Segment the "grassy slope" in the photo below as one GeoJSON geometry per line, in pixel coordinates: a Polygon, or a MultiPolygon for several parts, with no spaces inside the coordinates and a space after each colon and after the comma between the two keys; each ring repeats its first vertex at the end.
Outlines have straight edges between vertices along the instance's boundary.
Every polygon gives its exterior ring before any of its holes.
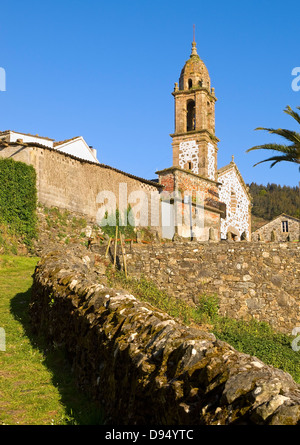
{"type": "Polygon", "coordinates": [[[5,351],[0,351],[0,424],[18,425],[81,424],[101,424],[101,411],[76,390],[75,384],[68,365],[64,358],[63,352],[58,350],[47,350],[41,339],[34,338],[31,333],[28,315],[28,305],[30,298],[33,273],[37,258],[10,256],[0,256],[0,325],[5,331],[5,351]]]}

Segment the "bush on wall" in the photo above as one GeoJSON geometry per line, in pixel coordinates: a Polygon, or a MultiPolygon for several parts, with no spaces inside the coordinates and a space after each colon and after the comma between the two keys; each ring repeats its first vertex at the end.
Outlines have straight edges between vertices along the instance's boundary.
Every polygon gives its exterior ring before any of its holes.
{"type": "Polygon", "coordinates": [[[33,167],[21,162],[10,159],[0,159],[0,223],[7,224],[12,231],[22,237],[24,243],[30,246],[32,241],[36,237],[37,231],[36,227],[37,223],[36,209],[37,205],[36,173],[33,167]]]}

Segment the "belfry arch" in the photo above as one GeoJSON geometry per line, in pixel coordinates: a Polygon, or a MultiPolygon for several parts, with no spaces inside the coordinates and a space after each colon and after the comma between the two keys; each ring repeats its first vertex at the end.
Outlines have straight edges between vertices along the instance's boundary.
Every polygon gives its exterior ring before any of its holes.
{"type": "Polygon", "coordinates": [[[196,117],[195,108],[195,101],[193,100],[189,100],[187,103],[187,129],[186,127],[187,132],[196,130],[195,129],[195,121],[196,117]]]}

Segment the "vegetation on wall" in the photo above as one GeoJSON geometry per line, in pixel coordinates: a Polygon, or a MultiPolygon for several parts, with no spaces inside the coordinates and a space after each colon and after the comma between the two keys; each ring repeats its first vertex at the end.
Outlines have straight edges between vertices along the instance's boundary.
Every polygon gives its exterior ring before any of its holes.
{"type": "Polygon", "coordinates": [[[267,322],[259,322],[253,318],[250,321],[238,320],[219,315],[218,298],[216,295],[202,295],[198,296],[198,301],[195,307],[190,306],[188,303],[165,292],[157,288],[155,284],[142,276],[139,280],[132,277],[126,277],[123,272],[113,269],[111,266],[107,271],[108,282],[111,287],[120,286],[129,291],[140,300],[146,301],[156,307],[164,311],[173,317],[178,319],[187,325],[198,324],[200,329],[206,329],[210,332],[214,333],[217,338],[228,343],[240,352],[255,356],[270,365],[290,373],[296,382],[300,384],[300,353],[293,350],[291,345],[294,337],[277,332],[267,322]]]}
{"type": "Polygon", "coordinates": [[[37,220],[36,211],[37,201],[36,178],[36,173],[33,167],[21,162],[10,159],[0,159],[0,218],[1,236],[4,231],[4,227],[13,235],[20,236],[25,245],[31,246],[32,240],[37,237],[37,220]]]}
{"type": "Polygon", "coordinates": [[[252,215],[262,218],[266,220],[271,220],[283,213],[300,219],[300,192],[299,187],[280,186],[275,184],[259,185],[255,183],[251,183],[249,186],[249,190],[253,200],[252,215]]]}

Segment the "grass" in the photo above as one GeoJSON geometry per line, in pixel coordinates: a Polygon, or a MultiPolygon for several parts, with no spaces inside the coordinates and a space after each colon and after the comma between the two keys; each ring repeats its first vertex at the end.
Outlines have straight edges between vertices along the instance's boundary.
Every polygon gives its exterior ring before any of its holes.
{"type": "Polygon", "coordinates": [[[101,408],[92,402],[76,389],[76,385],[68,363],[65,358],[64,351],[57,349],[49,349],[42,339],[33,336],[31,332],[28,305],[30,300],[33,272],[38,259],[34,258],[8,255],[2,255],[0,259],[0,327],[5,330],[5,346],[0,352],[0,424],[15,425],[83,425],[100,424],[104,421],[101,408]]]}
{"type": "Polygon", "coordinates": [[[14,253],[12,254],[17,254],[18,250],[18,237],[12,229],[8,227],[8,225],[0,222],[0,253],[5,254],[14,253]]]}
{"type": "Polygon", "coordinates": [[[182,320],[185,324],[189,324],[192,320],[198,322],[203,322],[205,317],[203,315],[200,311],[185,303],[184,301],[177,298],[171,297],[164,292],[160,290],[150,281],[143,276],[139,280],[129,277],[126,278],[124,273],[113,269],[111,266],[107,270],[107,274],[109,285],[113,286],[116,285],[120,285],[134,294],[134,296],[140,300],[148,302],[157,308],[164,311],[173,317],[182,320]]]}
{"type": "Polygon", "coordinates": [[[215,322],[213,331],[217,337],[227,342],[240,351],[258,357],[264,362],[291,374],[294,380],[300,384],[300,353],[293,350],[291,344],[294,337],[274,331],[271,326],[264,322],[259,322],[253,319],[248,322],[239,320],[229,319],[225,317],[218,317],[215,322]]]}
{"type": "MultiPolygon", "coordinates": [[[[38,259],[34,258],[9,255],[1,255],[0,260],[0,328],[5,329],[5,350],[0,350],[0,424],[17,425],[94,425],[103,423],[103,415],[101,408],[76,389],[76,384],[63,350],[52,348],[45,344],[42,338],[34,337],[31,331],[28,306],[30,300],[33,272],[38,259]]],[[[161,291],[144,277],[139,280],[125,277],[124,273],[108,268],[108,277],[110,285],[120,285],[134,294],[137,298],[146,301],[163,310],[186,324],[196,323],[202,326],[209,325],[209,330],[215,333],[216,337],[227,342],[240,351],[256,356],[266,363],[290,373],[296,382],[300,384],[300,354],[292,350],[291,345],[292,337],[274,332],[268,324],[260,323],[255,320],[248,322],[230,319],[218,315],[218,301],[216,296],[200,295],[197,307],[192,307],[180,299],[172,297],[161,291]]]]}
{"type": "Polygon", "coordinates": [[[156,285],[143,277],[139,280],[129,277],[126,278],[123,272],[109,268],[107,272],[108,280],[111,286],[118,284],[132,293],[136,297],[147,302],[177,318],[185,324],[195,323],[208,329],[215,334],[217,338],[226,342],[239,351],[245,353],[255,356],[260,359],[265,363],[289,373],[298,384],[300,384],[300,353],[293,350],[291,344],[293,337],[274,331],[271,326],[264,322],[259,322],[254,319],[249,321],[237,320],[223,317],[218,314],[218,298],[214,295],[203,295],[198,297],[198,303],[196,307],[192,307],[182,300],[171,296],[158,289],[156,285]]]}

